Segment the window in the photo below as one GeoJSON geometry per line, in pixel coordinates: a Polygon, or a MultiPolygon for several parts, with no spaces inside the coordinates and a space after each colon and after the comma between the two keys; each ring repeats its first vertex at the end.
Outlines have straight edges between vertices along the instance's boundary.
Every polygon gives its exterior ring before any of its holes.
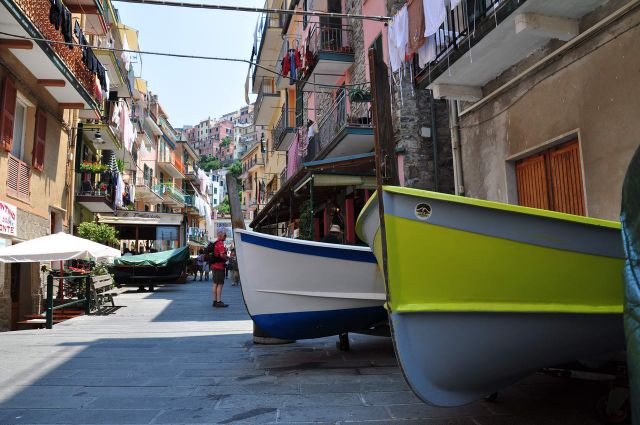
{"type": "Polygon", "coordinates": [[[578,139],[568,142],[523,159],[516,162],[516,177],[518,193],[518,201],[520,205],[579,215],[585,215],[585,205],[578,139]]]}
{"type": "Polygon", "coordinates": [[[24,146],[27,106],[24,102],[18,99],[16,102],[13,133],[13,143],[11,153],[14,157],[24,161],[24,146]]]}

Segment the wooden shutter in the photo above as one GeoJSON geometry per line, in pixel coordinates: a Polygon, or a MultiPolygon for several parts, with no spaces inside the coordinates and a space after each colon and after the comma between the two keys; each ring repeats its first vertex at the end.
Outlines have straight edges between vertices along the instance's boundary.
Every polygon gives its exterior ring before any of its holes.
{"type": "Polygon", "coordinates": [[[30,183],[31,171],[28,165],[11,155],[8,155],[7,193],[9,195],[29,203],[30,197],[30,183]]]}
{"type": "Polygon", "coordinates": [[[10,152],[12,148],[13,138],[13,134],[17,94],[17,89],[12,79],[5,75],[3,86],[0,122],[0,143],[5,150],[6,151],[10,152]]]}
{"type": "Polygon", "coordinates": [[[550,189],[554,210],[571,214],[584,215],[585,211],[581,170],[578,141],[574,140],[549,151],[550,189]]]}
{"type": "Polygon", "coordinates": [[[47,117],[45,112],[41,111],[37,111],[36,121],[34,143],[32,154],[32,164],[35,169],[42,171],[44,164],[44,157],[46,138],[47,117]]]}
{"type": "Polygon", "coordinates": [[[536,208],[545,209],[549,209],[549,202],[547,178],[545,159],[545,154],[539,154],[516,162],[516,175],[518,190],[518,201],[519,205],[536,208]]]}

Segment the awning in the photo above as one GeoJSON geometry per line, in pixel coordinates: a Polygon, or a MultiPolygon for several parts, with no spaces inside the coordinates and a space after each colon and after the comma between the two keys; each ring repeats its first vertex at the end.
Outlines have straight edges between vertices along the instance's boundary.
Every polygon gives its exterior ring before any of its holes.
{"type": "Polygon", "coordinates": [[[0,262],[10,263],[64,261],[74,259],[97,258],[112,258],[120,256],[120,250],[88,240],[61,232],[58,233],[34,239],[4,248],[0,250],[0,262]]]}
{"type": "Polygon", "coordinates": [[[151,225],[174,226],[180,226],[184,218],[182,214],[161,213],[151,212],[125,211],[118,211],[119,216],[98,215],[98,222],[101,223],[115,225],[151,225]]]}

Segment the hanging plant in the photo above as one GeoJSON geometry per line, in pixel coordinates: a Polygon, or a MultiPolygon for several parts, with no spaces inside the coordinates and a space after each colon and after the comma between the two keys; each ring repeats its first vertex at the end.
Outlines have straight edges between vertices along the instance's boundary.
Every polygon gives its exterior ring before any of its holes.
{"type": "Polygon", "coordinates": [[[117,167],[120,173],[123,173],[124,171],[124,161],[120,159],[116,159],[116,161],[117,167]]]}

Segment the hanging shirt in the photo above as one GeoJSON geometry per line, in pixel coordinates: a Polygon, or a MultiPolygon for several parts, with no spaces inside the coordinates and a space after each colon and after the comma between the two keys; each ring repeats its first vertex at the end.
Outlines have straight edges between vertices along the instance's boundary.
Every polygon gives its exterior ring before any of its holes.
{"type": "Polygon", "coordinates": [[[424,36],[428,37],[436,33],[441,25],[443,24],[446,18],[446,8],[443,0],[424,0],[425,29],[424,36]]]}
{"type": "Polygon", "coordinates": [[[461,0],[451,0],[450,2],[450,6],[451,10],[452,10],[458,6],[461,2],[461,0]]]}
{"type": "Polygon", "coordinates": [[[124,206],[123,198],[124,188],[124,183],[122,177],[120,173],[118,173],[117,176],[115,188],[115,206],[118,208],[123,208],[124,206]]]}
{"type": "Polygon", "coordinates": [[[424,35],[425,29],[425,23],[424,4],[423,0],[410,0],[407,4],[408,18],[408,41],[407,54],[412,55],[416,53],[425,43],[426,39],[424,35]]]}

